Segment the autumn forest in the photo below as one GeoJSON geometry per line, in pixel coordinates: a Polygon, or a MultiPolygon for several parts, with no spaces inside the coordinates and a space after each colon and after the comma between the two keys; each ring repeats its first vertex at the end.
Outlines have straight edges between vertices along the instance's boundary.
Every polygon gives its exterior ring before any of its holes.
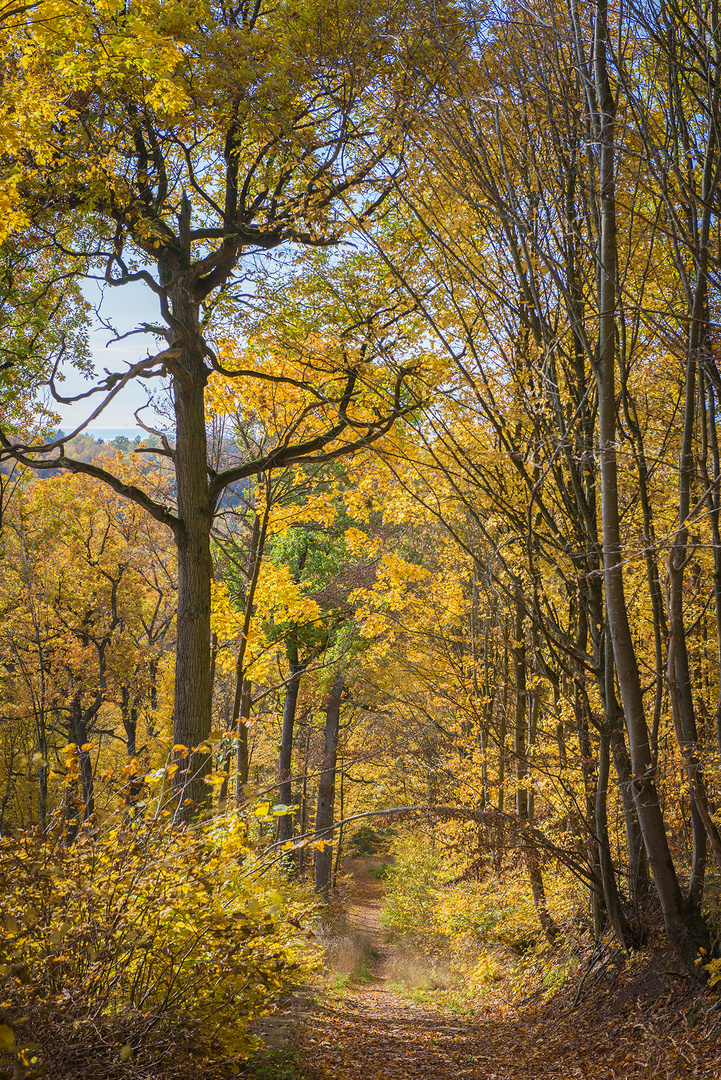
{"type": "Polygon", "coordinates": [[[0,0],[0,1078],[24,1079],[297,1080],[716,1078],[721,1075],[721,10],[717,0],[497,0],[37,0],[0,0]],[[122,413],[128,436],[102,438],[97,430],[122,413]]]}

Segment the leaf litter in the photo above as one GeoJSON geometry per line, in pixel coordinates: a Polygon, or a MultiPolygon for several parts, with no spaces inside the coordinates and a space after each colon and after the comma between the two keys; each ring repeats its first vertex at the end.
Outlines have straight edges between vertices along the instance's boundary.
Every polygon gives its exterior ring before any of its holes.
{"type": "Polygon", "coordinates": [[[481,1006],[481,1015],[458,1018],[431,1001],[415,1002],[387,983],[386,972],[393,958],[393,947],[384,942],[379,919],[381,890],[359,881],[351,917],[376,940],[375,959],[368,972],[368,981],[351,981],[334,997],[328,996],[309,1010],[293,1039],[305,1074],[317,1080],[530,1080],[721,1080],[721,999],[672,969],[668,956],[656,954],[628,964],[619,956],[593,985],[577,996],[578,983],[566,985],[545,1001],[535,997],[514,1005],[499,992],[481,1006]]]}

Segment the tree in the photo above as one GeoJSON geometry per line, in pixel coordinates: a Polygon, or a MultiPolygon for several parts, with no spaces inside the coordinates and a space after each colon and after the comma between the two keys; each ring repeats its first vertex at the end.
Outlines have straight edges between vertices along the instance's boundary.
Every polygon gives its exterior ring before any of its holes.
{"type": "MultiPolygon", "coordinates": [[[[673,135],[670,126],[649,151],[648,122],[638,122],[638,103],[665,83],[639,57],[651,34],[633,12],[611,16],[601,2],[589,14],[545,4],[518,12],[513,20],[479,15],[475,60],[457,69],[455,93],[440,96],[413,148],[418,186],[398,192],[398,218],[406,227],[404,251],[390,231],[374,237],[382,256],[405,284],[449,357],[457,401],[422,433],[430,457],[489,545],[479,555],[479,572],[490,554],[510,601],[518,588],[544,645],[539,660],[549,680],[575,670],[579,726],[598,725],[603,760],[612,741],[622,791],[631,794],[670,940],[690,971],[707,937],[694,895],[683,896],[659,799],[651,735],[657,733],[663,687],[663,617],[643,440],[629,389],[633,373],[667,350],[670,328],[683,341],[690,311],[671,314],[660,328],[656,300],[668,283],[657,212],[649,209],[654,182],[647,161],[660,168],[659,148],[673,135]],[[628,516],[641,502],[650,600],[644,620],[655,628],[654,725],[649,725],[629,593],[634,555],[621,531],[621,514],[628,516]],[[477,413],[504,461],[493,474],[476,448],[470,468],[463,461],[469,439],[464,410],[477,413]],[[639,481],[618,463],[619,436],[632,443],[639,481]],[[593,671],[604,715],[599,724],[583,671],[593,671]],[[543,579],[550,565],[563,582],[562,606],[553,583],[543,579]],[[632,73],[643,84],[633,101],[626,85],[632,73]],[[611,49],[619,17],[623,30],[618,55],[611,49]],[[465,480],[490,500],[478,506],[465,480]],[[624,719],[631,767],[619,731],[624,719]],[[596,432],[599,440],[598,476],[593,454],[596,432]],[[618,410],[618,382],[625,390],[618,410]]],[[[666,682],[680,716],[678,744],[688,759],[692,811],[703,815],[703,789],[689,699],[690,683],[676,633],[666,682]]],[[[678,534],[671,591],[677,610],[686,551],[683,526],[678,534]]],[[[590,775],[587,806],[597,814],[596,837],[603,841],[604,797],[590,775]]],[[[672,412],[660,407],[652,420],[675,446],[672,412]]],[[[670,231],[682,265],[693,255],[681,231],[670,231]]],[[[600,862],[609,909],[614,906],[607,851],[600,862]]],[[[693,127],[712,128],[711,111],[692,107],[693,127]]],[[[431,488],[427,502],[447,522],[447,511],[431,488]]],[[[699,815],[694,828],[700,860],[705,846],[699,815]]],[[[460,544],[472,551],[466,530],[452,523],[460,544]]],[[[684,523],[689,499],[682,485],[679,507],[684,523]]],[[[667,184],[666,203],[676,210],[685,200],[673,197],[667,184]]],[[[689,472],[689,449],[682,452],[682,474],[689,472]]],[[[681,210],[690,224],[697,220],[696,210],[681,210]]],[[[712,96],[715,79],[700,79],[712,96]]],[[[694,386],[686,364],[683,381],[694,386]]]]}
{"type": "Polygon", "coordinates": [[[316,817],[316,832],[319,844],[315,862],[315,890],[323,899],[328,900],[333,862],[333,850],[331,829],[334,819],[335,786],[341,703],[345,682],[345,674],[341,669],[335,676],[327,696],[323,756],[318,791],[316,817]]]}
{"type": "Polygon", "coordinates": [[[91,371],[87,343],[87,307],[72,271],[73,260],[58,258],[39,234],[7,240],[0,248],[0,331],[2,338],[0,349],[0,413],[5,430],[11,436],[19,439],[29,433],[48,433],[57,418],[44,392],[48,374],[59,357],[71,358],[74,366],[87,374],[91,371]]]}
{"type": "MultiPolygon", "coordinates": [[[[207,0],[190,13],[182,3],[88,6],[83,38],[93,43],[88,56],[69,64],[72,43],[63,32],[53,34],[29,21],[20,37],[38,69],[49,70],[70,96],[60,122],[49,130],[47,151],[33,162],[27,186],[36,199],[30,208],[64,247],[68,243],[91,271],[100,266],[109,287],[142,282],[158,300],[159,323],[138,328],[163,340],[163,349],[100,381],[93,391],[101,397],[93,419],[131,379],[170,376],[175,430],[164,448],[174,467],[178,509],[173,510],[107,470],[68,458],[61,442],[14,445],[3,435],[4,453],[36,468],[63,468],[92,475],[139,504],[172,531],[178,549],[178,608],[174,727],[176,743],[196,747],[210,732],[210,530],[214,511],[226,486],[274,465],[329,459],[365,445],[388,429],[402,411],[406,369],[396,364],[381,413],[366,413],[357,403],[375,365],[358,327],[352,341],[330,347],[322,360],[304,350],[297,355],[297,373],[280,379],[301,388],[322,423],[312,439],[275,448],[269,457],[246,461],[219,473],[208,467],[205,422],[205,389],[211,369],[233,378],[275,378],[248,368],[229,368],[215,346],[226,312],[237,303],[250,259],[288,244],[320,246],[338,242],[354,223],[372,216],[401,167],[404,137],[413,104],[424,91],[427,57],[436,55],[433,36],[444,21],[428,28],[408,4],[338,8],[321,0],[301,15],[292,5],[228,5],[207,0]],[[115,64],[141,26],[160,50],[155,64],[115,64]],[[67,229],[82,220],[79,242],[70,242],[67,229]]],[[[185,759],[175,778],[189,806],[203,802],[208,756],[200,752],[185,759]]]]}
{"type": "MultiPolygon", "coordinates": [[[[123,741],[121,723],[127,750],[126,773],[131,777],[129,803],[138,793],[137,733],[141,709],[152,714],[158,667],[167,649],[166,637],[172,623],[172,551],[164,550],[162,529],[132,504],[128,505],[105,486],[87,477],[60,476],[39,480],[25,473],[8,511],[2,549],[3,618],[0,633],[0,657],[5,714],[12,742],[27,743],[37,775],[38,807],[32,790],[26,805],[16,807],[19,820],[37,820],[45,831],[53,805],[50,779],[66,772],[65,801],[70,834],[96,810],[96,772],[102,741],[123,741]],[[76,800],[75,783],[82,784],[82,797],[76,800]]],[[[118,461],[117,469],[141,483],[149,480],[150,468],[130,470],[118,461]]],[[[8,793],[18,785],[11,772],[5,779],[8,793]]]]}

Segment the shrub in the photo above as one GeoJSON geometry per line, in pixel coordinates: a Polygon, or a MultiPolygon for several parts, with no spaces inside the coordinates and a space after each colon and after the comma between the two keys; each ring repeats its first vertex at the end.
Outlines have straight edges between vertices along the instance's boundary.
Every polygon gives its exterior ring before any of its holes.
{"type": "Polygon", "coordinates": [[[399,839],[394,847],[395,863],[387,871],[388,889],[382,919],[384,926],[393,934],[429,950],[442,946],[445,935],[436,918],[439,902],[439,891],[442,880],[442,862],[439,853],[423,838],[408,835],[399,839]]]}
{"type": "Polygon", "coordinates": [[[247,1030],[254,1017],[264,1012],[293,978],[308,975],[297,968],[313,963],[300,923],[307,906],[287,885],[250,850],[242,817],[231,816],[181,830],[157,822],[127,821],[98,835],[81,834],[74,846],[66,847],[59,836],[27,835],[0,841],[0,879],[4,932],[0,949],[0,973],[6,979],[4,1015],[0,1017],[0,1046],[29,1079],[44,1064],[47,1076],[90,1077],[96,1068],[105,1075],[133,1076],[132,1065],[177,1068],[185,1051],[208,1058],[246,1055],[254,1043],[247,1030]]]}
{"type": "Polygon", "coordinates": [[[460,977],[470,1000],[493,991],[494,987],[508,976],[510,995],[522,997],[535,990],[546,996],[578,967],[573,948],[580,934],[577,927],[578,886],[558,869],[546,876],[549,902],[563,933],[557,944],[566,948],[549,950],[535,911],[525,870],[521,867],[506,867],[502,878],[491,874],[482,881],[446,884],[455,871],[426,837],[409,835],[396,842],[395,863],[388,871],[388,889],[383,921],[388,930],[404,944],[403,963],[391,975],[397,982],[429,989],[449,985],[460,977]]]}

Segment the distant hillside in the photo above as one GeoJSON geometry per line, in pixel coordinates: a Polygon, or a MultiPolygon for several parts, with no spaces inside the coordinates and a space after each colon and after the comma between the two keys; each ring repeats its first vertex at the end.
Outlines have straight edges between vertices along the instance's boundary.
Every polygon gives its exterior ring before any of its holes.
{"type": "MultiPolygon", "coordinates": [[[[124,453],[131,453],[135,447],[142,445],[151,448],[159,445],[159,439],[155,436],[148,435],[142,438],[138,436],[133,439],[121,435],[107,441],[89,434],[81,434],[65,443],[65,451],[69,457],[85,462],[91,462],[98,459],[106,458],[113,459],[119,450],[124,453]]],[[[0,465],[0,472],[8,476],[14,466],[11,462],[5,462],[0,465]]],[[[59,474],[60,470],[46,470],[37,474],[45,478],[59,474]]],[[[62,437],[63,433],[61,429],[53,437],[62,437]]]]}
{"type": "Polygon", "coordinates": [[[66,443],[66,453],[71,457],[87,462],[104,457],[113,458],[118,450],[128,453],[138,446],[153,447],[159,444],[159,439],[155,436],[148,435],[141,438],[140,434],[133,439],[120,435],[108,441],[89,434],[81,434],[66,443]]]}

